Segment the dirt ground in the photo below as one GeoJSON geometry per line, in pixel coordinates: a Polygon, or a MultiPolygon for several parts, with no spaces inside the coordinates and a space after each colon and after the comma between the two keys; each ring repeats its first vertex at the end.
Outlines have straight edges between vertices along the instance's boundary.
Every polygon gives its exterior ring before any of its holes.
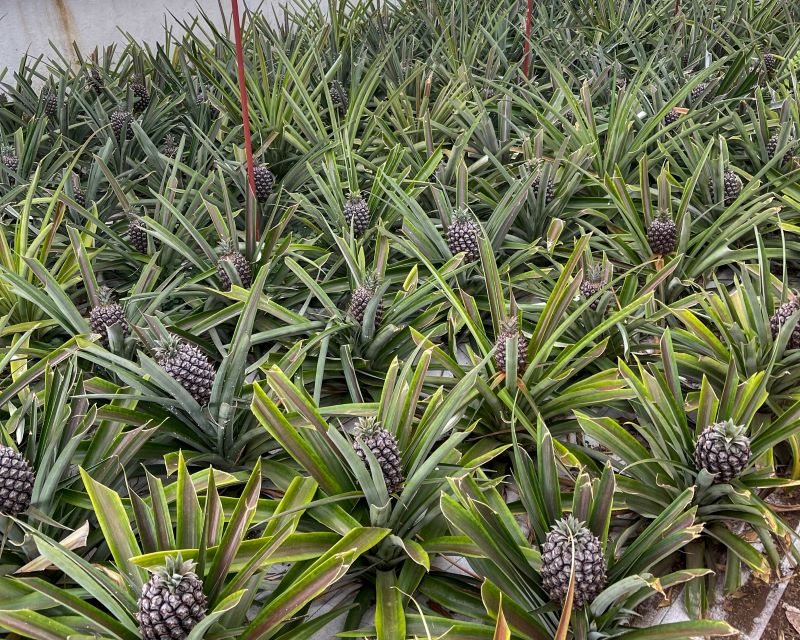
{"type": "Polygon", "coordinates": [[[785,592],[781,603],[776,609],[768,626],[763,635],[761,640],[800,640],[800,579],[796,574],[791,580],[785,592]]]}

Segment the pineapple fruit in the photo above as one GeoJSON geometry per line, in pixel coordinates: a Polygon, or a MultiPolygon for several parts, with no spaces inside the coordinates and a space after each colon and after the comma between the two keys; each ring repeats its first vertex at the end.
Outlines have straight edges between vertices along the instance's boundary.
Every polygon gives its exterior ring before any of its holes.
{"type": "Polygon", "coordinates": [[[527,341],[524,336],[519,330],[516,316],[505,320],[501,324],[500,331],[496,339],[494,357],[497,368],[501,371],[505,371],[506,367],[506,338],[517,338],[517,371],[518,375],[522,375],[527,367],[527,341]]]}
{"type": "Polygon", "coordinates": [[[358,192],[351,193],[345,203],[343,210],[344,216],[348,227],[352,228],[354,235],[361,236],[365,232],[369,225],[370,214],[367,202],[358,192]]]}
{"type": "Polygon", "coordinates": [[[108,287],[102,286],[99,292],[99,304],[91,309],[89,319],[92,332],[101,336],[101,344],[107,349],[109,345],[108,334],[108,328],[115,325],[120,325],[123,335],[127,335],[130,331],[124,312],[122,305],[115,301],[113,297],[113,292],[108,287]]]}
{"type": "Polygon", "coordinates": [[[651,251],[656,255],[665,255],[674,251],[677,246],[677,226],[667,211],[661,211],[656,219],[652,221],[647,231],[647,238],[651,251]]]}
{"type": "Polygon", "coordinates": [[[766,70],[769,75],[774,75],[777,71],[780,64],[778,58],[772,53],[767,52],[763,54],[764,65],[766,70]]]}
{"type": "Polygon", "coordinates": [[[704,469],[715,475],[715,482],[727,483],[739,477],[747,465],[749,460],[751,447],[749,439],[744,432],[744,427],[737,425],[731,420],[708,425],[699,436],[695,447],[694,456],[695,463],[698,469],[704,469]]]}
{"type": "Polygon", "coordinates": [[[606,564],[600,540],[581,522],[572,515],[557,522],[546,536],[541,548],[542,569],[541,573],[545,590],[554,602],[564,603],[568,592],[572,572],[573,548],[575,564],[575,582],[573,606],[579,608],[592,602],[606,585],[606,564]]]}
{"type": "Polygon", "coordinates": [[[673,124],[679,120],[681,114],[676,108],[673,108],[664,116],[663,121],[663,126],[667,127],[673,124]]]}
{"type": "Polygon", "coordinates": [[[253,172],[255,187],[255,192],[256,200],[262,203],[267,201],[273,190],[275,182],[275,176],[264,164],[254,165],[253,172]]]}
{"type": "Polygon", "coordinates": [[[129,217],[128,235],[129,241],[133,248],[140,253],[144,254],[148,254],[148,235],[145,230],[145,224],[139,216],[132,214],[129,217]]]}
{"type": "Polygon", "coordinates": [[[447,231],[447,241],[450,252],[454,255],[463,252],[465,253],[465,258],[468,262],[472,262],[478,259],[480,255],[479,248],[480,227],[473,215],[468,209],[459,209],[454,213],[452,221],[447,231]]]}
{"type": "Polygon", "coordinates": [[[176,557],[167,556],[164,565],[155,570],[148,581],[143,585],[141,594],[138,600],[138,618],[141,635],[144,640],[183,640],[188,637],[191,631],[207,614],[208,602],[203,590],[203,583],[193,570],[195,564],[191,561],[183,561],[179,553],[176,557]]]}
{"type": "Polygon", "coordinates": [[[329,90],[332,103],[337,112],[341,115],[347,111],[348,105],[348,94],[342,85],[337,81],[332,81],[329,86],[329,90]]]}
{"type": "Polygon", "coordinates": [[[157,363],[174,379],[202,406],[208,405],[216,373],[215,367],[208,358],[196,345],[185,342],[176,336],[172,335],[159,342],[156,348],[157,363]]]}
{"type": "Polygon", "coordinates": [[[162,145],[161,152],[167,157],[171,159],[175,159],[178,150],[177,143],[175,136],[169,133],[163,140],[162,145]]]}
{"type": "Polygon", "coordinates": [[[32,467],[22,455],[14,449],[0,444],[0,515],[16,516],[26,511],[30,505],[32,496],[35,477],[32,467]]]}
{"type": "Polygon", "coordinates": [[[131,140],[133,137],[133,131],[131,125],[132,119],[132,115],[130,112],[123,110],[117,110],[112,113],[110,117],[111,124],[114,135],[118,142],[121,142],[123,133],[124,131],[126,140],[131,140]]]}
{"type": "Polygon", "coordinates": [[[252,273],[250,265],[246,258],[238,250],[234,241],[230,240],[225,240],[220,244],[219,251],[219,258],[217,264],[217,274],[223,291],[230,291],[232,283],[223,263],[227,262],[232,265],[238,276],[242,286],[246,289],[250,287],[252,283],[252,273]]]}
{"type": "Polygon", "coordinates": [[[139,78],[131,83],[130,87],[134,100],[132,108],[133,113],[141,113],[146,110],[150,103],[150,96],[146,85],[143,78],[139,78]]]}
{"type": "MultiPolygon", "coordinates": [[[[723,174],[723,202],[726,207],[730,206],[738,197],[742,191],[743,185],[741,178],[734,172],[727,168],[723,174]]],[[[713,178],[710,178],[708,184],[713,199],[716,200],[716,193],[713,178]]]]}
{"type": "Polygon", "coordinates": [[[361,418],[355,430],[356,439],[353,444],[354,449],[364,463],[368,466],[368,460],[365,453],[365,449],[369,450],[379,463],[388,493],[395,493],[401,488],[404,481],[401,458],[396,439],[389,431],[381,427],[374,417],[369,418],[361,418]]]}
{"type": "Polygon", "coordinates": [[[14,172],[18,171],[19,164],[19,160],[14,148],[10,146],[7,146],[2,149],[2,154],[0,155],[0,159],[7,169],[14,172]]]}
{"type": "MultiPolygon", "coordinates": [[[[348,309],[348,315],[354,319],[359,325],[363,323],[365,312],[368,305],[375,295],[380,283],[376,274],[369,274],[355,290],[352,294],[348,309]]],[[[383,312],[383,304],[382,301],[377,304],[374,321],[376,329],[381,323],[383,312]]]]}
{"type": "MultiPolygon", "coordinates": [[[[792,299],[782,304],[776,309],[774,314],[770,318],[770,326],[773,339],[776,338],[781,328],[798,309],[800,309],[800,304],[796,299],[792,299]]],[[[787,345],[788,349],[796,349],[800,348],[800,322],[798,322],[793,329],[787,345]]]]}
{"type": "MultiPolygon", "coordinates": [[[[779,135],[776,134],[770,137],[766,145],[767,156],[769,160],[772,160],[775,156],[777,152],[779,141],[779,135]]],[[[793,138],[789,137],[787,141],[789,147],[788,151],[784,154],[782,161],[783,164],[790,164],[794,157],[794,143],[793,138]]]]}
{"type": "MultiPolygon", "coordinates": [[[[602,289],[605,283],[603,281],[603,269],[601,264],[595,264],[586,270],[585,274],[580,286],[580,292],[584,299],[589,299],[602,289]]],[[[600,299],[595,299],[590,303],[589,308],[596,310],[600,299]]]]}

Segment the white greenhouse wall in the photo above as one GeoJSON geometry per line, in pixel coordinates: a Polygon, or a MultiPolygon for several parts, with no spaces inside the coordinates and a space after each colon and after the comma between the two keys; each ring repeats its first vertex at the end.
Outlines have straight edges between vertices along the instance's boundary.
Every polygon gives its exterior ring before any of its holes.
{"type": "MultiPolygon", "coordinates": [[[[16,70],[23,55],[52,57],[53,46],[66,56],[74,57],[72,42],[77,42],[82,53],[86,54],[96,47],[126,41],[120,30],[131,34],[136,40],[152,42],[163,40],[165,19],[171,24],[197,14],[199,6],[218,23],[222,23],[220,4],[225,8],[226,17],[230,12],[230,0],[0,0],[0,69],[16,70]]],[[[278,3],[272,0],[266,0],[261,6],[269,14],[278,3]]],[[[248,6],[257,7],[260,3],[250,0],[248,6]]]]}

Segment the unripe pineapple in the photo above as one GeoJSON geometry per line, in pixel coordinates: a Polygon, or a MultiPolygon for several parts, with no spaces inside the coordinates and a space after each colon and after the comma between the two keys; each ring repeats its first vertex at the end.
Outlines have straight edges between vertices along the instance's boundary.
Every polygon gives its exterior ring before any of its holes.
{"type": "MultiPolygon", "coordinates": [[[[581,294],[585,299],[589,299],[597,293],[604,286],[603,277],[603,269],[601,264],[595,264],[587,270],[580,286],[580,290],[581,294]]],[[[600,299],[595,299],[590,303],[589,308],[596,310],[600,299]]]]}
{"type": "Polygon", "coordinates": [[[348,105],[348,94],[342,85],[337,80],[330,83],[329,88],[332,104],[339,114],[343,114],[347,111],[348,105]]]}
{"type": "Polygon", "coordinates": [[[174,159],[177,153],[178,148],[176,139],[174,135],[168,134],[163,140],[161,152],[167,157],[171,159],[174,159]]]}
{"type": "MultiPolygon", "coordinates": [[[[546,185],[544,201],[546,205],[550,204],[555,198],[555,192],[553,179],[549,178],[546,185]]],[[[541,176],[537,176],[534,180],[531,186],[535,198],[538,198],[540,187],[541,176]]]]}
{"type": "Polygon", "coordinates": [[[51,91],[47,91],[42,97],[44,105],[44,112],[47,117],[51,119],[55,118],[57,114],[58,110],[58,98],[56,94],[51,91]]]}
{"type": "Polygon", "coordinates": [[[19,166],[19,161],[18,157],[14,148],[10,146],[5,146],[2,151],[2,155],[0,158],[5,166],[7,168],[11,171],[16,172],[19,166]]]}
{"type": "Polygon", "coordinates": [[[220,255],[217,264],[217,274],[221,284],[221,288],[224,292],[230,290],[232,283],[223,263],[227,262],[231,264],[235,270],[239,278],[242,287],[246,289],[250,287],[252,283],[252,273],[250,265],[246,258],[237,250],[236,243],[231,240],[221,242],[219,250],[220,255]]]}
{"type": "MultiPolygon", "coordinates": [[[[781,328],[798,309],[800,309],[800,305],[795,298],[781,304],[770,318],[770,326],[773,339],[777,338],[777,336],[781,328]]],[[[800,348],[800,322],[798,322],[793,329],[787,345],[788,349],[796,349],[800,348]]]]}
{"type": "Polygon", "coordinates": [[[268,169],[266,165],[261,164],[254,166],[253,171],[255,186],[255,194],[257,202],[263,202],[267,201],[273,189],[275,182],[275,175],[268,169]]]}
{"type": "Polygon", "coordinates": [[[447,231],[447,241],[449,249],[453,255],[463,252],[465,253],[465,259],[469,262],[473,262],[479,258],[479,243],[480,227],[471,212],[465,209],[459,209],[454,213],[452,221],[447,231]]]}
{"type": "MultiPolygon", "coordinates": [[[[369,274],[355,290],[352,294],[348,309],[348,315],[354,319],[359,325],[363,323],[365,312],[368,305],[375,295],[380,283],[377,274],[369,274]]],[[[383,304],[381,300],[377,306],[375,314],[374,323],[376,328],[380,325],[383,313],[383,304]]]]}
{"type": "Polygon", "coordinates": [[[215,367],[208,358],[196,345],[185,342],[176,336],[170,335],[169,337],[159,342],[156,349],[156,353],[158,364],[187,391],[202,406],[208,405],[216,373],[215,367]]]}
{"type": "Polygon", "coordinates": [[[203,583],[193,570],[195,564],[191,561],[183,561],[180,553],[175,557],[167,556],[163,567],[158,568],[143,586],[141,595],[138,601],[138,621],[143,640],[184,640],[195,626],[207,615],[208,602],[203,590],[203,583]]]}
{"type": "MultiPolygon", "coordinates": [[[[742,191],[743,185],[741,178],[734,172],[728,169],[724,171],[723,178],[723,183],[724,199],[723,197],[724,206],[730,206],[738,197],[742,191]]],[[[709,189],[712,193],[712,197],[716,200],[715,188],[713,178],[709,178],[709,189]]]]}
{"type": "Polygon", "coordinates": [[[369,468],[369,464],[364,449],[368,449],[376,459],[382,471],[388,493],[395,493],[401,488],[404,480],[401,457],[396,438],[387,430],[381,427],[374,417],[361,418],[355,432],[355,440],[352,446],[361,459],[369,468]]]}
{"type": "Polygon", "coordinates": [[[681,114],[676,108],[672,108],[663,118],[663,123],[664,127],[668,127],[679,120],[681,114]]]}
{"type": "MultiPolygon", "coordinates": [[[[778,148],[779,140],[779,135],[776,134],[770,137],[766,145],[766,148],[768,159],[772,160],[775,156],[778,148]]],[[[787,141],[789,148],[783,157],[782,162],[785,164],[790,164],[794,156],[793,152],[794,150],[794,143],[793,138],[789,137],[787,141]]]]}
{"type": "Polygon", "coordinates": [[[354,235],[361,236],[368,229],[370,215],[368,205],[365,199],[358,193],[351,193],[346,202],[343,209],[344,216],[348,227],[352,227],[354,235]]]}
{"type": "Polygon", "coordinates": [[[121,141],[123,132],[125,132],[125,139],[130,141],[133,137],[133,131],[131,125],[132,119],[132,115],[130,112],[122,110],[117,110],[112,113],[110,117],[111,124],[114,135],[118,142],[121,141]]]}
{"type": "Polygon", "coordinates": [[[745,427],[735,424],[732,419],[707,426],[700,435],[695,446],[694,458],[697,469],[704,469],[715,475],[715,481],[725,483],[729,482],[740,476],[749,461],[751,447],[749,438],[745,435],[745,427]]]}
{"type": "Polygon", "coordinates": [[[701,83],[692,90],[689,97],[690,103],[695,105],[701,102],[708,87],[708,83],[701,83]]]}
{"type": "Polygon", "coordinates": [[[16,516],[26,511],[30,505],[35,477],[34,471],[26,459],[18,452],[12,448],[0,445],[0,514],[16,516]]]}
{"type": "Polygon", "coordinates": [[[527,366],[527,341],[523,334],[519,331],[516,316],[502,321],[500,331],[496,339],[494,357],[497,369],[504,372],[506,368],[506,338],[517,339],[517,371],[518,375],[523,375],[527,366]]]}
{"type": "Polygon", "coordinates": [[[764,64],[766,70],[769,75],[773,75],[778,69],[780,63],[778,59],[774,54],[768,52],[763,54],[764,64]]]}
{"type": "Polygon", "coordinates": [[[675,223],[667,211],[662,211],[655,220],[652,221],[647,231],[647,239],[652,252],[656,255],[665,255],[674,251],[677,246],[677,228],[675,223]]]}
{"type": "Polygon", "coordinates": [[[73,198],[80,207],[85,208],[86,206],[86,198],[80,187],[80,185],[76,183],[73,187],[73,198]]]}
{"type": "Polygon", "coordinates": [[[95,94],[99,95],[103,93],[104,87],[103,81],[98,71],[95,67],[92,67],[87,83],[89,87],[95,94]]]}
{"type": "Polygon", "coordinates": [[[544,589],[552,600],[563,604],[567,596],[572,572],[573,552],[574,548],[575,582],[573,606],[577,608],[590,604],[602,591],[606,583],[606,564],[600,540],[581,522],[572,515],[557,522],[547,535],[541,549],[542,568],[541,572],[544,589]]]}
{"type": "Polygon", "coordinates": [[[92,332],[101,336],[101,344],[107,349],[109,345],[108,334],[108,328],[115,325],[120,325],[123,335],[127,335],[130,331],[127,323],[122,305],[117,302],[113,299],[113,292],[108,287],[102,286],[99,291],[99,304],[91,309],[89,319],[92,332]]]}
{"type": "Polygon", "coordinates": [[[132,109],[134,113],[141,113],[146,110],[150,102],[150,96],[146,85],[142,79],[138,79],[129,85],[134,98],[134,103],[132,109]]]}
{"type": "Polygon", "coordinates": [[[129,241],[133,248],[140,253],[144,254],[148,254],[148,235],[145,230],[145,224],[142,219],[138,216],[131,214],[129,217],[129,222],[128,233],[129,241]]]}

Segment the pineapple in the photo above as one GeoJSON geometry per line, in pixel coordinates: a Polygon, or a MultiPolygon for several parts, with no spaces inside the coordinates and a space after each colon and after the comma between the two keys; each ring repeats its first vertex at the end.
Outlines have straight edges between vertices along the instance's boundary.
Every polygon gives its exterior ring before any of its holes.
{"type": "Polygon", "coordinates": [[[663,119],[663,123],[664,127],[668,127],[678,121],[681,115],[679,111],[675,108],[673,108],[665,115],[663,119]]]}
{"type": "Polygon", "coordinates": [[[177,143],[175,136],[169,133],[164,139],[162,143],[162,147],[161,152],[167,157],[171,159],[175,158],[178,150],[177,143]]]}
{"type": "Polygon", "coordinates": [[[677,226],[667,211],[661,211],[656,219],[649,226],[647,232],[647,239],[652,252],[656,255],[665,255],[674,251],[677,246],[677,226]]]}
{"type": "MultiPolygon", "coordinates": [[[[741,178],[734,172],[729,169],[725,169],[723,176],[723,198],[724,206],[728,207],[736,200],[742,191],[743,185],[741,178]]],[[[713,178],[709,178],[708,185],[713,199],[716,200],[715,188],[713,178]]]]}
{"type": "Polygon", "coordinates": [[[699,436],[695,447],[694,456],[695,464],[698,469],[704,469],[715,475],[715,482],[727,483],[739,477],[745,469],[749,460],[751,447],[749,438],[745,435],[745,428],[736,424],[730,420],[707,426],[699,436]]]}
{"type": "Polygon", "coordinates": [[[606,564],[600,540],[581,522],[572,515],[557,522],[548,533],[541,548],[542,567],[541,572],[544,589],[552,600],[563,604],[567,596],[572,572],[573,552],[575,561],[575,582],[573,606],[577,608],[590,604],[606,585],[606,564]]]}
{"type": "Polygon", "coordinates": [[[691,104],[696,105],[700,104],[708,87],[708,83],[701,83],[693,89],[690,93],[689,100],[691,104]]]}
{"type": "MultiPolygon", "coordinates": [[[[586,272],[580,286],[580,290],[581,294],[585,299],[589,299],[593,296],[604,286],[602,265],[596,264],[589,268],[586,272]]],[[[595,299],[590,303],[589,308],[596,310],[600,299],[595,299]]]]}
{"type": "Polygon", "coordinates": [[[121,142],[123,131],[125,132],[125,139],[130,141],[133,137],[133,131],[131,125],[132,119],[132,115],[130,112],[123,110],[117,110],[112,113],[110,117],[111,124],[114,135],[118,142],[121,142]]]}
{"type": "Polygon", "coordinates": [[[44,113],[48,118],[53,119],[57,115],[58,109],[58,96],[52,91],[48,91],[41,97],[44,105],[44,113]]]}
{"type": "Polygon", "coordinates": [[[780,63],[777,57],[771,53],[767,52],[763,54],[764,65],[768,74],[771,75],[775,74],[778,69],[780,63]]]}
{"type": "Polygon", "coordinates": [[[148,235],[145,230],[145,225],[141,217],[131,214],[129,217],[129,222],[128,233],[129,241],[133,248],[140,253],[144,254],[148,254],[148,235]]]}
{"type": "Polygon", "coordinates": [[[104,87],[103,81],[96,67],[92,67],[87,83],[89,87],[95,94],[99,95],[103,93],[104,87]]]}
{"type": "Polygon", "coordinates": [[[518,375],[522,375],[527,367],[527,342],[523,334],[519,331],[516,316],[502,321],[501,328],[496,340],[494,357],[497,368],[501,371],[505,371],[506,367],[506,338],[517,338],[517,369],[518,375]]]}
{"type": "Polygon", "coordinates": [[[361,418],[355,432],[356,439],[353,444],[354,449],[365,464],[369,465],[364,449],[368,449],[377,460],[382,471],[388,493],[395,493],[401,488],[404,481],[401,458],[396,439],[389,431],[381,427],[374,417],[361,418]]]}
{"type": "Polygon", "coordinates": [[[139,78],[132,83],[131,82],[130,88],[134,98],[134,101],[132,109],[134,113],[141,113],[146,110],[150,103],[150,96],[146,85],[144,82],[143,78],[139,78]]]}
{"type": "Polygon", "coordinates": [[[358,192],[350,194],[344,206],[343,211],[348,227],[352,227],[354,235],[361,237],[368,227],[370,215],[368,205],[365,199],[358,192]]]}
{"type": "Polygon", "coordinates": [[[267,201],[273,189],[275,182],[275,176],[264,164],[254,165],[253,171],[255,186],[255,195],[258,202],[263,202],[267,201]]]}
{"type": "MultiPolygon", "coordinates": [[[[770,318],[770,326],[773,339],[777,338],[777,336],[781,328],[798,309],[800,309],[800,304],[793,298],[778,307],[775,312],[770,318]]],[[[800,322],[798,322],[793,329],[787,345],[788,349],[796,349],[800,348],[800,322]]]]}
{"type": "MultiPolygon", "coordinates": [[[[348,315],[352,317],[359,325],[363,323],[365,311],[368,305],[375,295],[380,283],[377,274],[369,274],[355,290],[352,294],[348,309],[348,315]]],[[[380,325],[383,313],[383,305],[381,300],[377,306],[374,322],[376,328],[380,325]]]]}
{"type": "Polygon", "coordinates": [[[468,209],[461,209],[455,212],[451,223],[447,231],[447,241],[449,249],[453,255],[464,252],[467,262],[473,262],[479,258],[479,241],[480,227],[473,215],[468,209]]]}
{"type": "MultiPolygon", "coordinates": [[[[770,137],[766,145],[767,156],[769,160],[772,160],[775,156],[777,152],[779,141],[779,135],[776,134],[770,137]]],[[[789,137],[787,141],[789,148],[787,152],[783,155],[782,163],[786,164],[790,164],[794,157],[794,143],[793,138],[789,137]]]]}
{"type": "Polygon", "coordinates": [[[165,565],[155,570],[149,580],[143,585],[141,595],[138,601],[138,611],[137,616],[143,640],[183,640],[188,637],[191,631],[207,614],[208,602],[203,590],[203,583],[193,570],[195,564],[191,561],[183,561],[180,553],[175,557],[169,556],[165,557],[165,565]]]}
{"type": "Polygon", "coordinates": [[[230,240],[225,240],[220,245],[219,250],[220,256],[217,263],[217,274],[224,292],[230,290],[232,283],[223,263],[228,262],[232,265],[238,275],[241,285],[246,289],[250,287],[252,283],[252,273],[250,265],[246,258],[237,250],[236,242],[230,240]]]}
{"type": "Polygon", "coordinates": [[[73,198],[80,207],[85,208],[86,206],[86,197],[82,191],[79,183],[76,183],[73,187],[73,198]]]}
{"type": "Polygon", "coordinates": [[[13,172],[17,172],[19,165],[19,161],[18,157],[14,148],[10,146],[7,146],[2,149],[2,154],[0,158],[7,169],[13,172]]]}
{"type": "Polygon", "coordinates": [[[12,448],[0,445],[0,514],[14,516],[21,514],[27,510],[31,502],[35,477],[34,471],[26,459],[18,452],[12,448]]]}
{"type": "Polygon", "coordinates": [[[196,345],[185,342],[176,336],[171,335],[157,344],[156,353],[158,364],[187,391],[202,407],[208,404],[216,374],[215,368],[208,358],[196,345]]]}
{"type": "MultiPolygon", "coordinates": [[[[554,183],[552,178],[549,178],[546,185],[545,192],[545,205],[549,205],[554,200],[555,196],[554,183]]],[[[535,199],[539,197],[541,175],[537,175],[531,186],[535,199]]]]}
{"type": "Polygon", "coordinates": [[[108,328],[115,325],[120,325],[123,335],[129,334],[129,327],[127,323],[122,305],[117,302],[113,299],[113,292],[108,287],[102,286],[99,292],[99,304],[91,309],[89,319],[92,332],[101,336],[101,344],[107,349],[109,345],[108,334],[108,328]]]}
{"type": "Polygon", "coordinates": [[[340,115],[346,113],[348,106],[348,94],[342,85],[337,81],[332,81],[329,86],[329,90],[332,103],[334,107],[340,115]]]}

